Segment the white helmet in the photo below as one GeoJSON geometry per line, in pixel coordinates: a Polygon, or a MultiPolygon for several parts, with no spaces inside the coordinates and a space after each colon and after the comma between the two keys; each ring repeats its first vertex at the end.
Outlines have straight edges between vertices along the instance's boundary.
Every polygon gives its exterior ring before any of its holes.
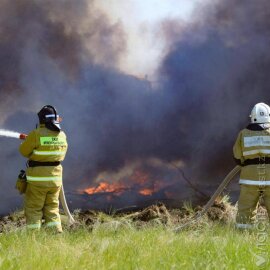
{"type": "Polygon", "coordinates": [[[270,108],[267,104],[263,103],[257,103],[253,108],[250,115],[251,119],[251,123],[259,123],[261,124],[266,123],[270,123],[270,108]]]}

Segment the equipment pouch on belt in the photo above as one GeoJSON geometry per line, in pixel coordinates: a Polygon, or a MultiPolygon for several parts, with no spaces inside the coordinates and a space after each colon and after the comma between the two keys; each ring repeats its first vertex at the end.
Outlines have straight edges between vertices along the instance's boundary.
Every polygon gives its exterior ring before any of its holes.
{"type": "Polygon", "coordinates": [[[16,183],[16,188],[19,192],[20,194],[24,194],[26,191],[27,184],[26,177],[26,172],[23,170],[21,170],[16,183]]]}

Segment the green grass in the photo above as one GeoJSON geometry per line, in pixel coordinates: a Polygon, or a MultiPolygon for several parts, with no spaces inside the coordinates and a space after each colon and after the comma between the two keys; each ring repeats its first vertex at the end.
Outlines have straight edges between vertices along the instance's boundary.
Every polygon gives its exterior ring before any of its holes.
{"type": "MultiPolygon", "coordinates": [[[[52,269],[56,270],[73,269],[79,270],[86,269],[121,269],[125,270],[132,269],[144,270],[169,269],[259,269],[256,265],[254,254],[259,254],[257,244],[258,232],[243,232],[236,230],[231,225],[222,225],[211,223],[176,234],[166,227],[158,226],[145,227],[141,229],[136,229],[131,226],[123,226],[116,222],[95,225],[91,232],[84,227],[74,230],[66,230],[63,234],[57,235],[42,230],[38,232],[29,232],[18,230],[0,234],[1,249],[0,254],[0,269],[52,269]]],[[[268,240],[266,249],[270,251],[270,244],[268,240]]],[[[269,264],[263,269],[270,269],[269,264]]]]}

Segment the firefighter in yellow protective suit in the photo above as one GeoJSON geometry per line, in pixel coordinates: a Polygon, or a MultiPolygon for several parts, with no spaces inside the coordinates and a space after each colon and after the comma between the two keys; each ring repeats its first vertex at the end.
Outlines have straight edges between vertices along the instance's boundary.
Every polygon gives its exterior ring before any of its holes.
{"type": "Polygon", "coordinates": [[[263,103],[258,103],[253,107],[251,114],[251,123],[244,129],[240,132],[233,148],[234,157],[237,163],[242,166],[239,184],[241,185],[240,196],[238,202],[238,212],[236,218],[236,227],[239,228],[248,229],[253,227],[254,213],[258,203],[260,196],[262,196],[269,216],[270,218],[270,107],[263,103]]]}
{"type": "Polygon", "coordinates": [[[20,152],[24,157],[28,158],[28,167],[26,171],[27,186],[25,196],[25,213],[27,225],[28,228],[41,228],[42,218],[45,218],[45,225],[49,227],[56,228],[57,232],[62,232],[61,222],[59,212],[59,195],[62,184],[62,170],[61,161],[63,161],[65,157],[67,149],[67,142],[65,133],[61,129],[59,122],[59,117],[54,106],[47,105],[42,108],[38,114],[40,125],[28,135],[26,139],[20,146],[20,152]]]}

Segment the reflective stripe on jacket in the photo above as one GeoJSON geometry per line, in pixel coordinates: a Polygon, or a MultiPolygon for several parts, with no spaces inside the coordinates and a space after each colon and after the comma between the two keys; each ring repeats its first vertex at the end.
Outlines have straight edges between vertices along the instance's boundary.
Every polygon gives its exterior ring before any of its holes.
{"type": "Polygon", "coordinates": [[[252,185],[256,185],[256,180],[259,186],[264,184],[269,185],[270,181],[270,164],[264,164],[264,158],[270,157],[270,129],[255,130],[251,130],[247,128],[241,131],[238,135],[237,139],[234,145],[233,150],[234,158],[243,164],[245,160],[260,159],[260,164],[250,165],[242,167],[240,177],[240,184],[252,185]]]}
{"type": "MultiPolygon", "coordinates": [[[[58,161],[60,162],[64,160],[68,146],[65,133],[62,131],[58,132],[52,131],[46,128],[45,125],[40,125],[39,127],[31,132],[26,139],[20,146],[19,150],[22,155],[30,160],[42,162],[53,162],[58,161]]],[[[27,181],[32,183],[30,184],[40,185],[48,187],[53,186],[60,186],[62,182],[62,165],[56,166],[45,166],[31,167],[26,170],[27,181]]]]}

